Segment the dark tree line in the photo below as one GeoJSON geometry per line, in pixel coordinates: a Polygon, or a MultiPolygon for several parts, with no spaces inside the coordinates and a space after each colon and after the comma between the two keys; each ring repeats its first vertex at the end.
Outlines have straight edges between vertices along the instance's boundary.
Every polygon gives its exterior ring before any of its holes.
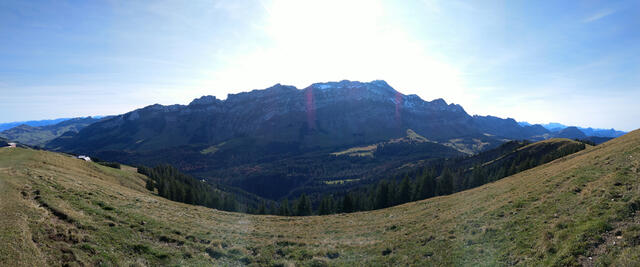
{"type": "Polygon", "coordinates": [[[307,216],[314,215],[311,199],[305,194],[302,195],[290,204],[289,200],[285,199],[276,205],[269,205],[264,201],[259,204],[257,208],[252,208],[248,209],[248,213],[257,214],[268,214],[284,216],[307,216]]]}
{"type": "Polygon", "coordinates": [[[217,209],[229,211],[235,211],[239,209],[233,194],[224,193],[215,189],[209,184],[182,173],[175,168],[169,165],[161,165],[153,168],[143,167],[138,167],[138,172],[150,178],[146,182],[146,188],[151,191],[157,189],[160,196],[171,200],[184,203],[204,206],[217,209]]]}
{"type": "MultiPolygon", "coordinates": [[[[510,151],[499,156],[478,154],[475,161],[464,158],[440,161],[407,173],[402,176],[380,181],[372,185],[360,187],[337,194],[328,194],[320,196],[314,203],[316,207],[312,213],[321,215],[371,210],[385,208],[413,201],[421,200],[437,196],[446,195],[480,186],[537,166],[579,151],[585,148],[585,143],[553,144],[538,144],[535,149],[521,150],[518,149],[530,144],[529,142],[510,142],[503,145],[503,151],[510,151]],[[500,158],[488,164],[481,164],[492,158],[500,158]]],[[[304,194],[295,201],[293,212],[289,213],[275,212],[270,214],[289,215],[307,215],[308,212],[300,213],[297,208],[299,203],[309,201],[309,197],[304,194]]],[[[284,202],[289,202],[285,198],[284,202]]]]}
{"type": "Polygon", "coordinates": [[[246,204],[240,210],[235,197],[240,194],[219,191],[209,184],[182,173],[172,166],[163,165],[152,168],[141,167],[137,171],[149,177],[146,187],[150,190],[157,189],[160,196],[176,201],[230,211],[242,210],[254,214],[268,214],[286,216],[298,216],[321,215],[381,209],[405,203],[453,193],[483,185],[576,152],[586,148],[584,143],[560,144],[556,143],[540,144],[533,149],[519,149],[530,144],[530,142],[507,142],[495,150],[481,153],[472,157],[434,161],[427,165],[388,179],[383,179],[373,184],[364,185],[344,191],[321,195],[309,195],[302,193],[298,198],[292,199],[285,198],[278,203],[263,200],[256,204],[246,204]]]}
{"type": "MultiPolygon", "coordinates": [[[[208,171],[202,174],[211,177],[217,177],[217,182],[239,188],[268,199],[280,199],[285,197],[300,196],[302,192],[291,192],[295,190],[304,190],[308,197],[321,191],[326,192],[327,187],[323,184],[314,183],[314,181],[329,179],[333,177],[341,177],[345,179],[357,179],[363,177],[373,178],[377,180],[387,176],[396,168],[401,166],[408,162],[422,160],[422,161],[459,156],[460,152],[439,144],[429,143],[392,143],[381,145],[372,152],[374,156],[370,157],[359,157],[331,155],[338,150],[347,149],[348,147],[313,152],[298,150],[292,150],[284,154],[268,154],[277,151],[288,151],[285,149],[276,147],[256,153],[244,153],[258,148],[248,147],[242,152],[243,157],[236,153],[239,149],[227,151],[223,148],[211,156],[216,158],[216,162],[206,163],[208,171]],[[249,163],[253,166],[259,166],[261,171],[253,172],[240,171],[235,167],[242,162],[249,163]]],[[[314,198],[312,202],[318,201],[314,198]]]]}
{"type": "Polygon", "coordinates": [[[121,164],[116,162],[109,162],[99,161],[95,163],[97,163],[101,165],[113,168],[120,169],[121,169],[121,164]]]}
{"type": "Polygon", "coordinates": [[[595,146],[598,144],[592,140],[584,139],[573,139],[576,141],[581,142],[588,145],[595,146]]]}

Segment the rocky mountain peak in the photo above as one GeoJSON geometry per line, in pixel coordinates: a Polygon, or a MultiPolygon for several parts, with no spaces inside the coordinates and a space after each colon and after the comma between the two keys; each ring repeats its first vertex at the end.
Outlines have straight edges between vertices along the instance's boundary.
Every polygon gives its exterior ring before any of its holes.
{"type": "Polygon", "coordinates": [[[279,83],[275,84],[275,85],[265,89],[264,91],[281,91],[285,92],[290,91],[297,91],[298,89],[294,86],[287,85],[283,85],[279,83]]]}
{"type": "Polygon", "coordinates": [[[365,89],[370,92],[377,93],[396,94],[398,92],[390,86],[383,80],[376,80],[369,82],[364,82],[345,80],[341,80],[343,81],[337,82],[313,83],[310,88],[321,90],[334,90],[357,89],[365,89]]]}
{"type": "Polygon", "coordinates": [[[189,106],[202,105],[210,105],[221,101],[214,96],[208,95],[207,96],[203,96],[199,98],[193,100],[189,105],[189,106]]]}
{"type": "Polygon", "coordinates": [[[438,98],[428,102],[427,102],[432,108],[432,109],[444,111],[459,112],[465,112],[462,106],[453,103],[449,104],[443,99],[442,98],[438,98]]]}

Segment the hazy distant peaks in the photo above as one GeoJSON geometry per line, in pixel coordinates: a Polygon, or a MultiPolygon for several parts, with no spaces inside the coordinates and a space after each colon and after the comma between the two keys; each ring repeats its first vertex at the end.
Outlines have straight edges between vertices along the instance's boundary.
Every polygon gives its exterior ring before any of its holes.
{"type": "MultiPolygon", "coordinates": [[[[615,138],[626,134],[626,132],[616,130],[612,128],[610,129],[606,129],[587,127],[579,127],[569,126],[559,123],[555,122],[551,122],[546,124],[542,124],[540,125],[552,132],[559,132],[567,128],[576,128],[587,136],[607,137],[611,137],[615,138]]],[[[527,122],[517,122],[522,126],[530,126],[531,124],[527,122]]],[[[572,130],[574,129],[569,129],[572,130]]]]}

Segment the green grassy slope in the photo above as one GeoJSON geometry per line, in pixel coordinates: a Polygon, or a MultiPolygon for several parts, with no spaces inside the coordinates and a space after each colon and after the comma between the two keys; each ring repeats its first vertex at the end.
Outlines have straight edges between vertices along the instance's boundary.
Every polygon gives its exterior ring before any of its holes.
{"type": "Polygon", "coordinates": [[[591,265],[606,264],[633,265],[640,260],[640,131],[636,131],[619,138],[484,186],[447,196],[434,198],[382,210],[325,216],[301,217],[259,216],[224,212],[172,202],[155,196],[144,189],[144,178],[131,169],[116,170],[50,152],[5,148],[0,148],[0,266],[60,265],[64,264],[121,266],[218,264],[223,265],[272,265],[276,264],[319,265],[384,265],[388,264],[443,265],[591,265]]]}

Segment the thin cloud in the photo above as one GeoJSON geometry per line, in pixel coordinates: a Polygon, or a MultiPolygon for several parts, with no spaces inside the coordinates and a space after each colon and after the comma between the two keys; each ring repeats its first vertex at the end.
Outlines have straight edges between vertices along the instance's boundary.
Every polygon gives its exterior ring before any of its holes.
{"type": "Polygon", "coordinates": [[[615,13],[615,10],[608,9],[604,9],[593,15],[583,20],[583,23],[588,23],[596,21],[615,13]]]}

